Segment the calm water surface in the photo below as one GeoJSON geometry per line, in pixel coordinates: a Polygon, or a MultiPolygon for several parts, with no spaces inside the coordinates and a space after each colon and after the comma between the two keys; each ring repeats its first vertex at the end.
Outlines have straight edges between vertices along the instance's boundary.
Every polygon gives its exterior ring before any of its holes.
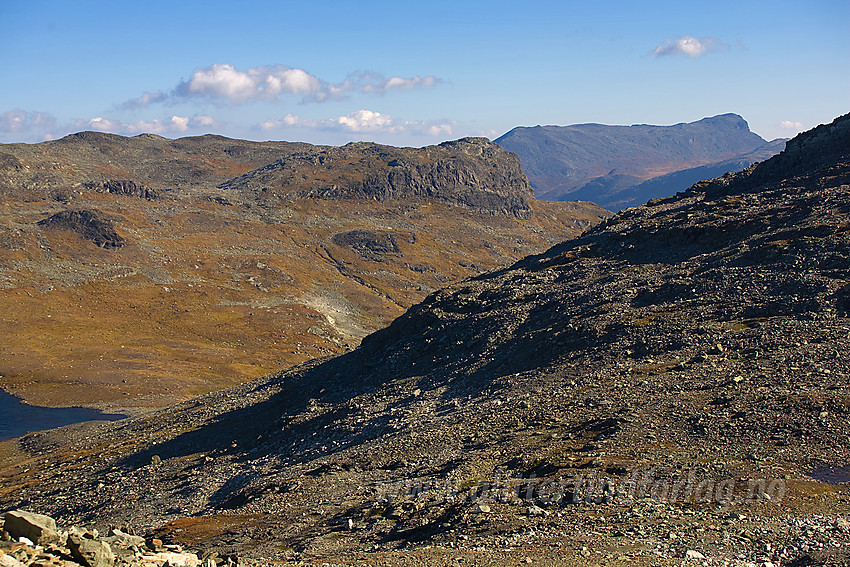
{"type": "Polygon", "coordinates": [[[74,423],[93,420],[111,420],[123,419],[125,415],[104,413],[97,410],[79,407],[63,408],[51,408],[24,404],[20,399],[0,390],[0,442],[24,435],[29,432],[50,429],[74,423]]]}
{"type": "Polygon", "coordinates": [[[819,465],[815,470],[808,474],[808,476],[816,480],[833,485],[837,484],[850,483],[850,465],[837,467],[831,467],[823,465],[819,465]]]}

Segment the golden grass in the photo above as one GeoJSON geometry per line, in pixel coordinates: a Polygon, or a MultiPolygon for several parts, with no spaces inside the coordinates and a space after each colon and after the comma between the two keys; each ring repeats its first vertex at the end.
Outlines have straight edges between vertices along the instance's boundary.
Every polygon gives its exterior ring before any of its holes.
{"type": "MultiPolygon", "coordinates": [[[[571,216],[566,207],[534,205],[541,213],[527,220],[489,216],[435,202],[400,209],[398,204],[308,200],[288,204],[279,222],[267,223],[237,207],[208,207],[202,198],[193,204],[160,203],[88,192],[74,206],[96,206],[115,219],[116,229],[128,242],[122,249],[104,250],[68,231],[28,228],[22,239],[24,250],[0,250],[0,275],[13,284],[0,292],[0,386],[39,405],[80,405],[108,403],[114,406],[163,405],[189,396],[241,383],[318,356],[342,352],[356,343],[362,333],[382,327],[433,290],[477,272],[506,265],[518,257],[545,249],[554,240],[576,232],[563,225],[571,216]],[[401,254],[374,261],[333,243],[333,234],[359,228],[397,233],[401,254]],[[348,311],[344,325],[336,312],[323,312],[308,296],[331,292],[348,311]],[[430,265],[434,271],[412,271],[409,265],[430,265]],[[356,336],[343,334],[356,326],[364,330],[356,336]]],[[[17,217],[43,218],[44,202],[21,203],[17,217]]]]}

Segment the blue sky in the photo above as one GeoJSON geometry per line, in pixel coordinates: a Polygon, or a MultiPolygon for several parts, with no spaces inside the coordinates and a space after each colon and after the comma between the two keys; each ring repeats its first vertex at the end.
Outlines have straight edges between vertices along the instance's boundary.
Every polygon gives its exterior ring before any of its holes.
{"type": "Polygon", "coordinates": [[[476,1],[236,2],[149,1],[131,2],[0,0],[0,142],[35,142],[82,130],[99,130],[131,135],[150,131],[170,138],[211,132],[239,138],[289,140],[337,145],[359,139],[414,147],[470,135],[496,137],[516,126],[596,122],[610,124],[672,124],[728,112],[741,113],[755,132],[768,139],[789,136],[850,111],[850,0],[667,2],[476,1]]]}

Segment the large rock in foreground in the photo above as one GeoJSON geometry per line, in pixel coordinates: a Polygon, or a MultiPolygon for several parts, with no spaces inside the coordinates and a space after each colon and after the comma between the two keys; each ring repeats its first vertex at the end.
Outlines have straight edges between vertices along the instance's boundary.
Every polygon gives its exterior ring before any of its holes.
{"type": "Polygon", "coordinates": [[[58,544],[61,538],[58,532],[55,520],[48,516],[41,514],[20,510],[16,510],[7,512],[4,517],[4,525],[3,529],[13,538],[17,539],[23,537],[28,539],[34,543],[39,545],[58,544]]]}

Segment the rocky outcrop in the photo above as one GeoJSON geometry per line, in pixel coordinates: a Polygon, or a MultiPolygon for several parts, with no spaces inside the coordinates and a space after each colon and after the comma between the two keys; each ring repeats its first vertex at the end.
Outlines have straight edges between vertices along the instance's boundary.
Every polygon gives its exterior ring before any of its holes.
{"type": "Polygon", "coordinates": [[[178,546],[164,546],[160,540],[154,539],[147,541],[141,537],[128,534],[117,528],[111,528],[109,537],[101,537],[96,529],[88,530],[73,526],[65,530],[58,529],[56,522],[52,517],[22,510],[15,510],[4,513],[4,523],[0,524],[0,567],[43,567],[47,566],[64,567],[113,567],[117,565],[123,567],[201,567],[215,567],[219,565],[233,565],[231,562],[213,556],[202,562],[195,553],[185,552],[178,546]]]}
{"type": "Polygon", "coordinates": [[[14,539],[25,538],[38,545],[43,545],[56,544],[60,543],[60,536],[58,532],[55,520],[49,516],[20,510],[8,511],[4,516],[4,522],[3,529],[14,539]]]}
{"type": "Polygon", "coordinates": [[[24,165],[18,158],[13,155],[6,153],[0,152],[0,171],[6,170],[9,171],[19,171],[24,169],[24,165]]]}
{"type": "MultiPolygon", "coordinates": [[[[354,230],[334,235],[333,242],[339,246],[351,248],[364,258],[376,261],[382,261],[386,255],[398,255],[400,252],[397,235],[391,232],[381,231],[354,230]]],[[[408,242],[415,243],[415,236],[412,232],[407,238],[408,242]]]]}
{"type": "Polygon", "coordinates": [[[86,537],[73,533],[67,537],[67,545],[70,551],[71,556],[81,565],[85,567],[111,567],[115,561],[115,557],[109,544],[104,541],[86,537]]]}
{"type": "Polygon", "coordinates": [[[97,182],[90,181],[83,184],[86,189],[98,192],[105,193],[143,198],[147,200],[153,200],[160,197],[160,192],[147,186],[147,185],[130,180],[105,180],[107,181],[97,182]]]}
{"type": "Polygon", "coordinates": [[[260,198],[318,197],[324,199],[342,199],[363,198],[377,201],[433,198],[485,212],[525,217],[530,214],[529,199],[533,198],[533,192],[516,156],[484,138],[465,138],[419,149],[393,147],[361,142],[348,144],[339,148],[315,148],[284,157],[273,163],[222,184],[220,188],[229,191],[251,191],[260,198]]]}
{"type": "Polygon", "coordinates": [[[77,233],[82,237],[93,242],[98,246],[105,248],[119,248],[125,245],[125,240],[117,233],[111,220],[106,217],[102,212],[96,209],[89,210],[62,211],[36,223],[44,228],[69,230],[77,233]]]}

